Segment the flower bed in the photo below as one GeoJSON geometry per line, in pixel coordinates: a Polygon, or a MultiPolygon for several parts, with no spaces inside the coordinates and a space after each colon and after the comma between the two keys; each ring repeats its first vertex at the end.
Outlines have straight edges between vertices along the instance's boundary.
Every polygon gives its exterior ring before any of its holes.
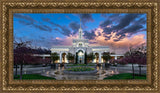
{"type": "Polygon", "coordinates": [[[62,72],[65,74],[94,74],[98,71],[94,68],[88,67],[74,67],[72,68],[68,68],[62,72]]]}
{"type": "Polygon", "coordinates": [[[68,71],[72,71],[76,72],[80,71],[84,72],[82,71],[92,71],[96,69],[89,67],[74,67],[72,68],[65,69],[68,71]]]}
{"type": "Polygon", "coordinates": [[[69,64],[66,66],[95,66],[95,64],[69,64]]]}
{"type": "Polygon", "coordinates": [[[96,64],[90,63],[88,64],[68,64],[64,66],[67,70],[69,68],[82,67],[87,67],[96,68],[96,64]]]}

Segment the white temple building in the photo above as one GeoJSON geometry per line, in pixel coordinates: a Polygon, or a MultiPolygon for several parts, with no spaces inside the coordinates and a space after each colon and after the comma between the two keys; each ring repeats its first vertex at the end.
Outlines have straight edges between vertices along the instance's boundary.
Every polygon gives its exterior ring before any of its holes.
{"type": "Polygon", "coordinates": [[[93,59],[92,63],[102,63],[104,62],[102,57],[102,53],[105,52],[110,52],[110,50],[108,46],[89,46],[89,44],[88,39],[84,39],[83,35],[83,31],[81,27],[81,25],[80,23],[79,34],[78,32],[79,37],[77,39],[73,39],[72,44],[72,46],[53,46],[51,49],[51,53],[58,53],[60,58],[58,58],[60,59],[55,62],[58,63],[69,63],[69,61],[68,61],[66,56],[67,56],[68,53],[71,53],[75,55],[75,59],[76,61],[76,58],[78,63],[82,63],[83,64],[85,60],[85,53],[87,54],[92,53],[96,56],[94,60],[93,59]]]}

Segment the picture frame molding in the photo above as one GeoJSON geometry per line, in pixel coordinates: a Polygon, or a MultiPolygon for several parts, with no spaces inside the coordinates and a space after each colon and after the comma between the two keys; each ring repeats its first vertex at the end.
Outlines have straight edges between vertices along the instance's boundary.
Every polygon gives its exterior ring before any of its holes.
{"type": "Polygon", "coordinates": [[[158,78],[159,77],[158,72],[158,55],[159,57],[158,48],[158,44],[159,40],[158,35],[158,3],[154,2],[138,2],[134,3],[126,2],[108,2],[104,1],[90,2],[85,1],[83,2],[70,1],[62,2],[57,1],[53,2],[20,2],[3,1],[2,3],[1,1],[2,9],[2,15],[1,13],[2,23],[1,39],[2,48],[1,46],[2,54],[1,52],[2,61],[0,74],[2,75],[2,89],[4,92],[7,91],[42,91],[47,91],[62,92],[66,91],[71,92],[77,91],[78,92],[95,92],[99,91],[103,92],[110,91],[116,92],[114,91],[136,91],[140,92],[144,91],[151,92],[155,92],[159,91],[158,78]],[[146,13],[147,15],[147,79],[145,80],[14,80],[13,77],[13,13],[146,13]]]}

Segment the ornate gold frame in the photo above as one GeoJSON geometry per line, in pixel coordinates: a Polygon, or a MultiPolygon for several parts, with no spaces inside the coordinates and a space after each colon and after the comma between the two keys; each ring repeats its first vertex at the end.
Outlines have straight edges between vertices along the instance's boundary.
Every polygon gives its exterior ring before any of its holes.
{"type": "Polygon", "coordinates": [[[1,51],[0,56],[1,60],[0,69],[0,81],[2,81],[0,88],[0,93],[5,92],[34,92],[32,91],[39,92],[76,92],[118,92],[127,92],[131,91],[142,92],[144,91],[149,93],[154,92],[154,93],[159,91],[159,73],[160,67],[158,67],[159,57],[159,50],[158,45],[159,47],[158,34],[159,34],[158,29],[158,8],[159,4],[157,1],[153,2],[145,2],[141,1],[133,2],[108,2],[104,0],[98,0],[100,1],[94,0],[90,1],[80,0],[78,3],[78,0],[60,0],[62,1],[54,0],[51,3],[51,0],[47,1],[40,1],[38,0],[33,2],[29,2],[25,1],[23,2],[19,0],[11,0],[5,1],[7,0],[2,0],[0,3],[1,9],[1,14],[0,16],[2,21],[1,22],[2,25],[0,33],[1,37],[0,39],[2,47],[0,47],[1,51]],[[13,80],[13,13],[147,13],[147,80],[66,80],[13,80]]]}

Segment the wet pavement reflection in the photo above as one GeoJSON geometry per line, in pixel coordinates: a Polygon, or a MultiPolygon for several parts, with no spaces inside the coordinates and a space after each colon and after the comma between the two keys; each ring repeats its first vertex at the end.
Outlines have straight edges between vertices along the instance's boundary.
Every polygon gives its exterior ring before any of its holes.
{"type": "Polygon", "coordinates": [[[59,67],[55,69],[45,70],[42,71],[44,72],[40,75],[48,76],[49,77],[53,77],[57,79],[55,80],[103,80],[105,77],[110,76],[115,74],[119,74],[118,70],[116,69],[112,70],[101,66],[96,66],[97,71],[98,72],[94,74],[80,75],[76,74],[78,75],[68,74],[64,74],[63,71],[65,70],[64,65],[63,67],[59,67]]]}

